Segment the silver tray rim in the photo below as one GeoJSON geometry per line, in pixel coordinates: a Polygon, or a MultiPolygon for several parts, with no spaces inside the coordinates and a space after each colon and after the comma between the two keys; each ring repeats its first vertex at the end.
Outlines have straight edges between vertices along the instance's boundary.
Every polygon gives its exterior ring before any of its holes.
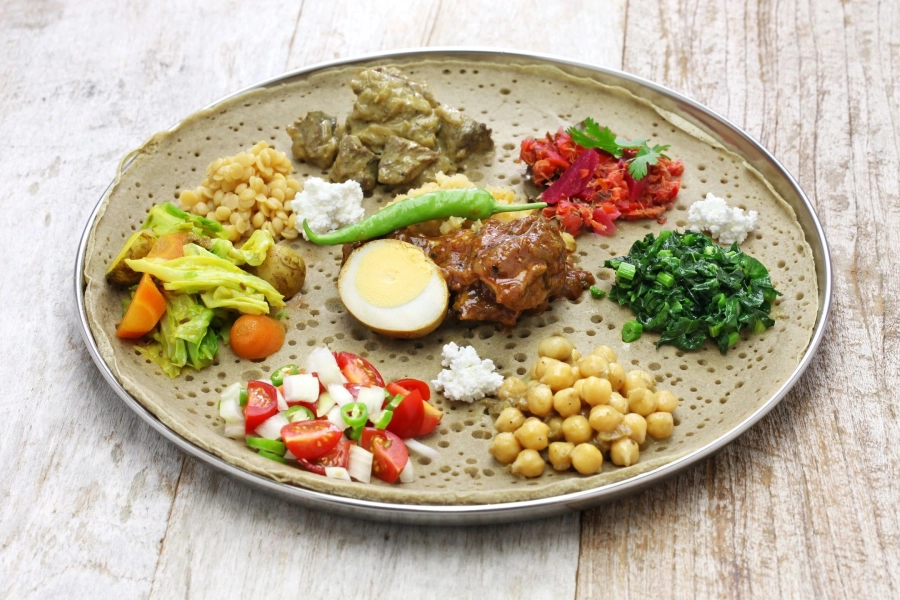
{"type": "Polygon", "coordinates": [[[758,422],[776,406],[799,380],[810,364],[824,336],[832,305],[833,272],[827,239],[812,204],[793,177],[777,159],[743,130],[712,110],[673,90],[626,72],[553,55],[491,48],[429,47],[378,52],[319,63],[284,73],[241,89],[204,107],[209,109],[248,91],[280,85],[323,70],[389,61],[404,62],[433,59],[516,64],[522,62],[554,66],[572,75],[592,78],[606,84],[622,87],[687,120],[759,170],[795,211],[814,256],[819,287],[818,315],[811,339],[801,361],[775,394],[735,427],[709,444],[672,462],[628,479],[591,489],[542,499],[492,504],[425,505],[376,502],[327,494],[277,482],[239,468],[182,438],[163,424],[124,389],[101,356],[89,325],[84,299],[86,283],[84,277],[87,244],[100,210],[114,182],[107,186],[91,213],[80,238],[75,265],[74,290],[82,336],[96,366],[117,395],[146,423],[185,453],[242,483],[264,492],[305,506],[352,518],[417,525],[472,525],[504,523],[527,519],[546,518],[593,507],[632,495],[656,485],[692,467],[716,454],[758,422]]]}

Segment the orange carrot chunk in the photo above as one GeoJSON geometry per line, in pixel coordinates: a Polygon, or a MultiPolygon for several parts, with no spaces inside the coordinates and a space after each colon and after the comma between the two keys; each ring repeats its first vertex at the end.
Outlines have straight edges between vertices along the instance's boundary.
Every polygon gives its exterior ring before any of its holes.
{"type": "Polygon", "coordinates": [[[175,232],[161,235],[155,242],[146,258],[161,258],[169,260],[185,256],[183,248],[188,238],[189,232],[175,232]]]}
{"type": "Polygon", "coordinates": [[[154,283],[150,275],[145,273],[139,283],[132,300],[116,332],[117,337],[124,338],[137,338],[143,336],[154,328],[166,310],[166,303],[164,297],[154,283]]]}
{"type": "Polygon", "coordinates": [[[285,337],[285,332],[280,322],[273,318],[265,315],[251,315],[247,314],[238,318],[232,326],[230,333],[230,345],[235,354],[241,358],[253,360],[265,358],[278,351],[284,343],[285,337]]]}

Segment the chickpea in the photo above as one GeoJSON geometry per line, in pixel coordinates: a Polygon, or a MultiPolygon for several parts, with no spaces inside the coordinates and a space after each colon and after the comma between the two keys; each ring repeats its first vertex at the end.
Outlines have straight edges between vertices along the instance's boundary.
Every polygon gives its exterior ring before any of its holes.
{"type": "Polygon", "coordinates": [[[609,405],[617,410],[620,414],[626,414],[628,411],[628,401],[622,395],[617,392],[612,392],[610,396],[609,405]]]}
{"type": "Polygon", "coordinates": [[[670,391],[666,390],[657,391],[657,410],[663,412],[672,413],[677,409],[678,403],[678,398],[670,391]]]}
{"type": "Polygon", "coordinates": [[[599,356],[606,359],[608,363],[613,363],[617,361],[617,355],[611,348],[607,346],[601,345],[593,350],[592,354],[599,356]]]}
{"type": "Polygon", "coordinates": [[[522,450],[522,446],[512,433],[508,432],[502,432],[495,436],[490,445],[489,452],[497,461],[503,464],[511,464],[522,450]]]}
{"type": "Polygon", "coordinates": [[[545,384],[540,384],[529,389],[526,396],[528,411],[537,416],[543,417],[550,413],[553,407],[553,393],[549,386],[545,384]]]}
{"type": "Polygon", "coordinates": [[[525,416],[518,408],[510,407],[502,411],[495,422],[495,427],[498,432],[515,432],[525,421],[525,416]]]}
{"type": "Polygon", "coordinates": [[[545,463],[543,459],[537,451],[532,449],[526,449],[521,451],[511,466],[512,473],[521,476],[531,478],[540,476],[543,472],[545,467],[545,463]]]}
{"type": "Polygon", "coordinates": [[[547,357],[561,361],[569,360],[575,345],[563,336],[553,336],[541,341],[538,348],[538,355],[541,357],[547,357]]]}
{"type": "Polygon", "coordinates": [[[627,373],[622,387],[620,391],[627,397],[628,392],[634,389],[643,388],[653,391],[655,387],[655,382],[649,374],[640,370],[632,370],[627,373]]]}
{"type": "Polygon", "coordinates": [[[657,403],[656,394],[648,389],[642,388],[634,388],[628,392],[627,397],[629,410],[642,416],[646,416],[656,411],[656,407],[657,403]]]}
{"type": "Polygon", "coordinates": [[[583,387],[586,379],[578,379],[573,386],[573,388],[579,395],[583,400],[584,398],[583,387]]]}
{"type": "Polygon", "coordinates": [[[674,425],[673,415],[669,412],[656,412],[647,416],[646,420],[647,424],[647,433],[652,438],[656,440],[666,439],[670,437],[673,431],[674,425]]]}
{"type": "Polygon", "coordinates": [[[576,446],[571,453],[571,458],[572,466],[580,473],[584,475],[592,475],[597,473],[601,470],[603,462],[603,456],[600,450],[591,444],[583,443],[576,446]]]}
{"type": "Polygon", "coordinates": [[[551,442],[561,441],[564,437],[562,429],[563,419],[557,415],[546,421],[549,429],[548,434],[548,440],[551,442]]]}
{"type": "Polygon", "coordinates": [[[583,381],[581,392],[581,396],[584,401],[591,406],[603,405],[608,404],[612,393],[611,383],[608,380],[597,377],[589,377],[583,381]]]}
{"type": "Polygon", "coordinates": [[[549,445],[548,458],[554,470],[561,471],[567,470],[572,466],[571,453],[576,445],[568,442],[554,442],[549,445]]]}
{"type": "Polygon", "coordinates": [[[548,366],[555,363],[560,362],[548,357],[542,357],[532,366],[531,373],[532,379],[536,380],[540,380],[543,376],[548,366]]]}
{"type": "Polygon", "coordinates": [[[613,442],[610,448],[610,458],[614,465],[621,466],[630,466],[639,461],[639,448],[637,443],[630,438],[623,438],[613,442]]]}
{"type": "Polygon", "coordinates": [[[566,388],[555,393],[553,399],[553,405],[555,410],[564,418],[578,414],[581,408],[581,400],[574,388],[566,388]]]}
{"type": "Polygon", "coordinates": [[[589,423],[592,428],[599,433],[606,433],[613,432],[623,420],[623,415],[611,406],[603,405],[598,405],[591,409],[589,419],[589,423]]]}
{"type": "Polygon", "coordinates": [[[546,366],[543,376],[540,378],[541,382],[547,384],[555,392],[572,387],[576,380],[576,376],[571,366],[565,363],[555,361],[551,364],[546,366]]]}
{"type": "Polygon", "coordinates": [[[639,444],[641,444],[645,442],[648,427],[648,423],[644,417],[635,413],[631,413],[624,416],[622,422],[625,425],[631,430],[630,438],[639,444]]]}
{"type": "Polygon", "coordinates": [[[623,367],[619,363],[611,362],[609,366],[608,378],[611,384],[613,391],[620,391],[624,383],[625,377],[625,372],[623,367]]]}
{"type": "Polygon", "coordinates": [[[601,377],[606,378],[608,375],[609,363],[604,358],[592,354],[581,358],[578,362],[578,370],[582,377],[601,377]]]}
{"type": "Polygon", "coordinates": [[[587,418],[581,415],[574,415],[565,419],[562,424],[562,432],[565,437],[566,441],[575,444],[581,444],[589,441],[593,435],[593,431],[587,418]]]}
{"type": "Polygon", "coordinates": [[[514,436],[524,448],[538,451],[546,448],[549,442],[548,439],[549,427],[539,419],[532,417],[525,420],[523,425],[514,432],[514,436]]]}
{"type": "Polygon", "coordinates": [[[578,362],[580,360],[581,356],[580,352],[576,349],[573,349],[568,361],[566,361],[570,363],[568,364],[574,364],[578,362]]]}
{"type": "Polygon", "coordinates": [[[507,377],[500,386],[497,391],[497,397],[502,400],[514,399],[519,397],[525,393],[527,389],[526,385],[522,380],[517,377],[507,377]]]}

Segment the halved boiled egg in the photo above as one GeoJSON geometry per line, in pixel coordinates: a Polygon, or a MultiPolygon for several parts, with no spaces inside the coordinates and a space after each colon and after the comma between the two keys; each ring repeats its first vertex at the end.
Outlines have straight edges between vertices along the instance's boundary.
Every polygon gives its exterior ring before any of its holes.
{"type": "Polygon", "coordinates": [[[446,315],[449,298],[447,285],[437,265],[414,245],[394,239],[380,239],[365,244],[352,252],[341,269],[338,282],[338,293],[348,311],[365,326],[387,337],[402,338],[414,338],[426,335],[438,327],[446,315]]]}

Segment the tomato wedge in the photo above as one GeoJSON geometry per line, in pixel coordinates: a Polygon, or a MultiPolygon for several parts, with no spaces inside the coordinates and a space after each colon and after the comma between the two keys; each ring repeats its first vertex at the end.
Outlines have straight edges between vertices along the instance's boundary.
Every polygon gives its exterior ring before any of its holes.
{"type": "Polygon", "coordinates": [[[422,436],[432,432],[440,422],[443,416],[443,412],[430,404],[426,402],[423,402],[423,411],[424,413],[421,425],[414,437],[422,436]]]}
{"type": "Polygon", "coordinates": [[[427,383],[416,379],[408,378],[398,380],[392,383],[408,391],[418,390],[420,393],[423,400],[428,401],[431,396],[431,390],[427,383]]]}
{"type": "Polygon", "coordinates": [[[424,416],[424,404],[419,390],[413,390],[405,395],[400,403],[393,411],[393,415],[386,429],[403,439],[407,439],[416,436],[421,427],[424,416]]]}
{"type": "Polygon", "coordinates": [[[407,447],[398,436],[389,431],[385,431],[368,427],[363,430],[359,445],[373,453],[372,473],[377,477],[388,483],[395,483],[409,459],[407,447]]]}
{"type": "Polygon", "coordinates": [[[365,359],[357,355],[347,352],[336,352],[333,353],[340,370],[350,383],[357,383],[369,386],[384,387],[384,380],[375,367],[365,359]]]}
{"type": "Polygon", "coordinates": [[[247,402],[244,408],[245,422],[245,432],[248,434],[255,432],[256,428],[269,418],[273,416],[278,412],[276,388],[267,382],[254,380],[248,382],[247,389],[247,402]]]}
{"type": "Polygon", "coordinates": [[[289,423],[282,428],[281,433],[282,438],[289,451],[297,458],[309,460],[323,457],[333,450],[340,442],[343,432],[337,425],[325,420],[308,420],[289,423]]]}
{"type": "Polygon", "coordinates": [[[315,460],[303,459],[298,459],[298,462],[309,471],[323,476],[326,474],[325,467],[340,467],[347,468],[349,463],[350,448],[353,443],[349,440],[341,440],[332,450],[323,456],[315,460]]]}

